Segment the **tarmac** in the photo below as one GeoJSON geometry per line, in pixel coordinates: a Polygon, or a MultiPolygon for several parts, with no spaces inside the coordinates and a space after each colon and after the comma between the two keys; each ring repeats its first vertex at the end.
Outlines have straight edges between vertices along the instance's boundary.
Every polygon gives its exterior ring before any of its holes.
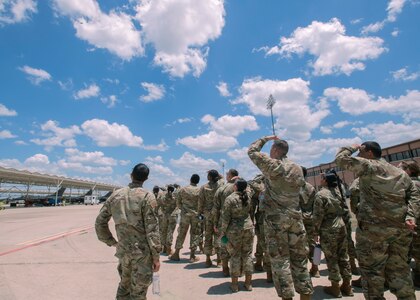
{"type": "MultiPolygon", "coordinates": [[[[0,212],[0,300],[101,300],[114,299],[119,280],[117,269],[117,260],[114,256],[115,249],[107,246],[97,240],[94,228],[95,219],[101,206],[74,205],[62,207],[8,208],[0,212]]],[[[181,262],[170,261],[166,255],[161,255],[160,285],[161,295],[153,295],[151,286],[148,292],[148,299],[156,300],[161,299],[197,299],[208,298],[237,299],[279,299],[273,285],[266,282],[266,273],[253,273],[253,292],[245,291],[241,283],[239,293],[232,294],[229,288],[231,279],[222,276],[221,268],[214,267],[208,268],[204,267],[205,256],[199,253],[200,261],[195,263],[189,263],[188,235],[181,256],[181,262]]],[[[323,293],[322,287],[330,284],[324,259],[320,266],[321,278],[313,278],[314,294],[312,299],[334,299],[323,293]]],[[[355,288],[355,297],[344,297],[341,299],[364,299],[361,289],[355,288]]],[[[386,299],[397,299],[388,290],[385,294],[386,299]]],[[[420,291],[416,290],[416,297],[420,298],[420,291]]],[[[109,222],[113,232],[113,222],[109,222]]],[[[298,294],[293,299],[300,299],[298,294]]],[[[242,283],[244,278],[239,278],[242,283]]],[[[359,276],[353,276],[354,280],[359,276]]],[[[174,241],[177,233],[176,229],[174,241]]]]}

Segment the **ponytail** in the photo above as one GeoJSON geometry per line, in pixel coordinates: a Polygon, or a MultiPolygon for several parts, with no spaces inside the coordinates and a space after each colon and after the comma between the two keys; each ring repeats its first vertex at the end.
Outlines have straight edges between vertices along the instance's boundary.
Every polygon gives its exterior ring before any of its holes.
{"type": "Polygon", "coordinates": [[[242,206],[244,207],[248,205],[249,201],[249,199],[248,195],[246,191],[247,186],[247,182],[244,179],[240,178],[236,180],[235,184],[237,188],[237,192],[240,194],[240,198],[242,202],[242,206]]]}

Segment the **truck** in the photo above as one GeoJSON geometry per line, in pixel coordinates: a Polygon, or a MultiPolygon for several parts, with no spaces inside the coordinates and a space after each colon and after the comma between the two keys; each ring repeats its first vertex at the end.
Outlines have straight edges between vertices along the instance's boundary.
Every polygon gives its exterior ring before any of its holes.
{"type": "Polygon", "coordinates": [[[86,205],[90,205],[99,204],[100,202],[98,196],[90,195],[86,195],[84,198],[84,204],[86,205]]]}

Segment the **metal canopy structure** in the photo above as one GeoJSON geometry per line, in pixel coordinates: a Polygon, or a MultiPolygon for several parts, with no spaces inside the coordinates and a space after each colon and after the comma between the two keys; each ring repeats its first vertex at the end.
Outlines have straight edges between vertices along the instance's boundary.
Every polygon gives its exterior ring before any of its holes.
{"type": "Polygon", "coordinates": [[[93,189],[104,191],[112,191],[116,189],[121,188],[121,186],[96,182],[92,181],[82,180],[53,175],[43,174],[35,172],[31,172],[22,170],[18,170],[9,168],[0,167],[0,182],[3,183],[24,184],[29,186],[32,185],[36,185],[53,186],[70,188],[93,189]]]}

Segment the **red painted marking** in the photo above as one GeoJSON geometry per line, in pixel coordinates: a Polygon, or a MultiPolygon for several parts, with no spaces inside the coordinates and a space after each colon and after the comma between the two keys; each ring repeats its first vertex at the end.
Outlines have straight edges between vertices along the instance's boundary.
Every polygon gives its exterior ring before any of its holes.
{"type": "Polygon", "coordinates": [[[92,229],[95,226],[89,226],[91,227],[86,227],[75,231],[75,230],[70,231],[57,236],[50,237],[34,243],[29,244],[25,246],[13,249],[3,252],[0,253],[0,256],[3,256],[12,253],[20,251],[25,249],[43,244],[49,242],[56,240],[61,238],[88,230],[92,229]]]}

